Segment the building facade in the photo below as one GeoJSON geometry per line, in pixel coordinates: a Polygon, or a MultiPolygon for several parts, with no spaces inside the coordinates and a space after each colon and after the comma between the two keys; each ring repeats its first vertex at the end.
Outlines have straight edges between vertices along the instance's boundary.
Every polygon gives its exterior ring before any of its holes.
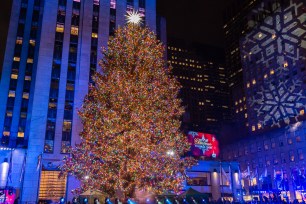
{"type": "Polygon", "coordinates": [[[283,199],[287,197],[291,200],[297,199],[301,200],[305,198],[305,191],[306,185],[305,174],[306,134],[305,115],[306,95],[305,48],[306,30],[305,26],[306,6],[305,1],[296,0],[272,1],[263,1],[249,13],[248,24],[252,29],[241,38],[240,45],[240,50],[242,62],[243,82],[247,110],[245,114],[248,124],[248,137],[223,148],[223,159],[240,161],[241,169],[249,171],[247,177],[249,186],[249,193],[256,192],[270,192],[283,194],[283,199]]]}
{"type": "Polygon", "coordinates": [[[242,201],[242,194],[241,183],[239,180],[239,164],[236,162],[229,162],[209,161],[199,160],[197,165],[195,165],[187,171],[189,179],[185,184],[184,190],[191,188],[201,193],[207,194],[210,201],[217,201],[221,199],[231,201],[242,201]]]}
{"type": "Polygon", "coordinates": [[[229,95],[227,85],[226,71],[221,59],[216,58],[216,56],[221,56],[218,49],[186,43],[180,40],[174,39],[170,39],[167,46],[168,62],[173,68],[173,74],[182,85],[180,96],[183,100],[183,104],[186,108],[186,113],[183,121],[184,129],[187,129],[195,131],[201,131],[218,134],[221,126],[221,123],[229,119],[229,109],[228,101],[229,95]],[[214,57],[210,57],[209,54],[214,55],[214,57]]]}
{"type": "Polygon", "coordinates": [[[227,71],[228,80],[228,84],[231,97],[230,103],[231,115],[232,121],[236,128],[235,130],[240,132],[241,137],[245,136],[247,132],[248,121],[245,115],[247,111],[246,100],[243,83],[243,76],[241,60],[240,49],[240,43],[239,39],[249,30],[248,23],[248,15],[251,10],[258,4],[259,0],[247,1],[249,0],[237,0],[229,3],[224,13],[224,26],[223,26],[225,41],[225,52],[226,62],[225,66],[227,71]]]}
{"type": "Polygon", "coordinates": [[[127,11],[136,10],[142,15],[144,22],[151,30],[156,31],[156,0],[19,0],[13,0],[12,9],[0,86],[0,118],[1,162],[6,158],[13,166],[9,173],[12,179],[6,180],[6,185],[16,188],[22,203],[34,203],[40,200],[54,200],[64,197],[71,201],[72,197],[71,190],[77,186],[77,182],[72,178],[58,179],[58,168],[62,159],[67,153],[67,147],[75,145],[79,140],[78,135],[82,128],[77,112],[81,105],[94,71],[99,71],[98,61],[102,58],[100,47],[106,47],[109,36],[113,35],[116,28],[125,24],[125,16],[127,11]]]}

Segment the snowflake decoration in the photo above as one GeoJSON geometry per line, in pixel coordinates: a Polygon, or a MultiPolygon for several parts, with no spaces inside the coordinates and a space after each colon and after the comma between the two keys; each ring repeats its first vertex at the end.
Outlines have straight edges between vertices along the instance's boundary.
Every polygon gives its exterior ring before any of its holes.
{"type": "Polygon", "coordinates": [[[203,153],[207,151],[208,150],[212,149],[212,144],[208,142],[208,139],[205,139],[205,138],[203,135],[201,139],[197,138],[195,140],[195,147],[196,147],[202,150],[203,153]]]}
{"type": "Polygon", "coordinates": [[[302,81],[293,81],[287,80],[286,82],[281,82],[277,85],[275,85],[271,82],[268,83],[266,88],[261,87],[261,91],[257,92],[255,96],[249,102],[251,107],[257,112],[257,116],[261,124],[266,125],[271,124],[271,127],[276,126],[280,127],[281,126],[280,122],[283,121],[287,124],[291,123],[290,122],[290,118],[294,118],[298,122],[299,111],[298,110],[306,107],[305,103],[303,103],[306,98],[302,88],[302,81]]]}

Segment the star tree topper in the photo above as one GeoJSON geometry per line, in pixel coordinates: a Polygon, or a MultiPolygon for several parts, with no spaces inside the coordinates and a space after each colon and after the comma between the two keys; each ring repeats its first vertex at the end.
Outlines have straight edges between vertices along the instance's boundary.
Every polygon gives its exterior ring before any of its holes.
{"type": "Polygon", "coordinates": [[[140,15],[137,11],[128,11],[126,17],[127,22],[128,24],[132,24],[139,25],[141,23],[142,19],[140,15]]]}

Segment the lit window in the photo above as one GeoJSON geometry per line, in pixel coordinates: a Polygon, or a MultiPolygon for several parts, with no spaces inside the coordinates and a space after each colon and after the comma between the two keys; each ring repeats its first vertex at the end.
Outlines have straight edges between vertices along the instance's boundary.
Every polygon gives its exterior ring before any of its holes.
{"type": "Polygon", "coordinates": [[[18,77],[18,75],[16,74],[11,74],[11,79],[17,79],[18,77]]]}
{"type": "Polygon", "coordinates": [[[56,28],[56,32],[58,32],[63,33],[64,31],[64,26],[60,24],[57,24],[56,28]]]}
{"type": "Polygon", "coordinates": [[[256,80],[254,79],[253,78],[252,84],[255,85],[256,84],[256,80]]]}
{"type": "Polygon", "coordinates": [[[24,132],[18,132],[18,137],[24,137],[24,132]]]}
{"type": "Polygon", "coordinates": [[[247,88],[251,87],[250,86],[250,83],[247,83],[247,88]]]}
{"type": "Polygon", "coordinates": [[[300,115],[304,115],[305,113],[305,111],[304,110],[300,110],[300,115]]]}
{"type": "Polygon", "coordinates": [[[274,70],[271,70],[270,73],[272,76],[274,74],[274,70]]]}
{"type": "Polygon", "coordinates": [[[276,38],[276,34],[273,34],[272,37],[272,39],[275,39],[276,38]]]}
{"type": "Polygon", "coordinates": [[[31,80],[31,76],[27,76],[26,74],[25,79],[26,81],[30,81],[31,80]]]}
{"type": "Polygon", "coordinates": [[[12,117],[12,111],[7,111],[6,114],[7,117],[12,117]]]}
{"type": "Polygon", "coordinates": [[[3,136],[10,136],[10,132],[8,131],[3,131],[3,136]]]}
{"type": "Polygon", "coordinates": [[[245,114],[245,118],[249,117],[248,116],[246,112],[245,114]]]}
{"type": "Polygon", "coordinates": [[[261,38],[262,37],[262,33],[259,33],[258,37],[261,38]]]}
{"type": "Polygon", "coordinates": [[[266,75],[265,73],[264,78],[267,78],[267,74],[266,75]]]}
{"type": "Polygon", "coordinates": [[[28,42],[33,46],[35,46],[35,40],[32,39],[28,42]]]}
{"type": "Polygon", "coordinates": [[[255,131],[256,129],[256,127],[254,126],[252,126],[252,131],[255,131]]]}
{"type": "Polygon", "coordinates": [[[258,126],[258,129],[261,129],[262,127],[262,126],[259,122],[257,126],[258,126]]]}
{"type": "Polygon", "coordinates": [[[20,44],[21,46],[22,42],[22,38],[16,40],[16,44],[20,44]]]}
{"type": "Polygon", "coordinates": [[[14,57],[13,60],[17,62],[21,61],[20,60],[20,57],[14,57]]]}
{"type": "Polygon", "coordinates": [[[29,99],[29,93],[25,92],[23,94],[23,98],[25,99],[29,99]]]}
{"type": "Polygon", "coordinates": [[[288,68],[288,62],[285,62],[283,66],[286,68],[287,66],[288,68]]]}
{"type": "Polygon", "coordinates": [[[71,35],[78,35],[78,27],[72,26],[71,29],[71,35]]]}
{"type": "Polygon", "coordinates": [[[27,63],[33,63],[33,59],[32,58],[28,58],[27,61],[27,63]]]}
{"type": "Polygon", "coordinates": [[[7,96],[11,97],[15,97],[15,91],[11,90],[9,91],[9,95],[7,96]]]}
{"type": "Polygon", "coordinates": [[[92,33],[92,38],[98,38],[98,34],[96,33],[92,33]]]}

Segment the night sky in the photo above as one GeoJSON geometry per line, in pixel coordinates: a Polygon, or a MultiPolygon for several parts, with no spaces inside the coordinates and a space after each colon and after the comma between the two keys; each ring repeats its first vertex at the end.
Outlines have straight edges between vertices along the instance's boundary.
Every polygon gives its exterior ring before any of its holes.
{"type": "Polygon", "coordinates": [[[223,22],[223,12],[226,7],[226,2],[229,2],[229,0],[192,0],[188,1],[184,0],[157,0],[157,12],[162,16],[166,17],[167,23],[167,31],[168,37],[174,37],[184,39],[195,42],[199,42],[201,43],[208,44],[220,47],[224,47],[223,22]]]}
{"type": "MultiPolygon", "coordinates": [[[[157,0],[157,13],[165,17],[167,21],[167,31],[168,37],[173,37],[195,42],[217,46],[223,48],[224,46],[224,37],[222,28],[223,26],[223,12],[226,7],[225,3],[230,0],[192,0],[188,1],[184,0],[157,0]]],[[[5,0],[2,4],[0,8],[0,66],[1,64],[0,72],[2,68],[3,52],[5,48],[5,43],[10,15],[9,14],[11,6],[11,0],[5,0]]]]}

